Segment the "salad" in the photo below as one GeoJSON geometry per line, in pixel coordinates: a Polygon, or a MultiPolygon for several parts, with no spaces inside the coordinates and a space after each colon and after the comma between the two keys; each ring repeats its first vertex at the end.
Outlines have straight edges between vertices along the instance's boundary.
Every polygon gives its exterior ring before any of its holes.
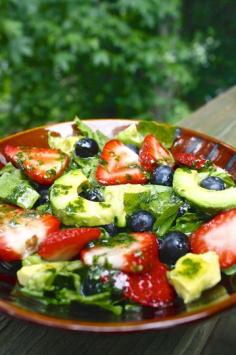
{"type": "Polygon", "coordinates": [[[100,131],[93,131],[77,117],[75,121],[76,130],[73,136],[63,137],[50,132],[48,138],[48,148],[4,145],[5,164],[0,171],[0,264],[8,271],[13,269],[17,276],[17,283],[13,292],[35,299],[45,305],[67,306],[76,303],[92,307],[99,307],[118,316],[137,306],[160,308],[168,307],[180,301],[187,305],[198,299],[205,290],[212,288],[220,282],[223,274],[233,274],[236,270],[236,186],[231,174],[209,161],[185,152],[177,152],[172,148],[176,135],[176,127],[150,121],[142,121],[132,124],[112,138],[108,138],[100,131]]]}

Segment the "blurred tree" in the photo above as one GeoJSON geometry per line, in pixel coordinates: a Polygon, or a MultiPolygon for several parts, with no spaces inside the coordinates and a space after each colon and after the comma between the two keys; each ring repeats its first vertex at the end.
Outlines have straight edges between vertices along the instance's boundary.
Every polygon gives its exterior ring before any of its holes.
{"type": "MultiPolygon", "coordinates": [[[[195,78],[192,88],[189,89],[185,98],[190,104],[193,109],[199,106],[199,104],[211,99],[228,88],[236,84],[236,22],[235,18],[236,8],[236,1],[228,0],[183,0],[182,14],[183,22],[183,39],[191,44],[194,39],[203,44],[205,48],[203,55],[202,65],[192,66],[193,73],[195,78]],[[205,55],[207,52],[207,58],[205,55]]],[[[201,52],[202,47],[197,50],[201,52]]]]}
{"type": "Polygon", "coordinates": [[[187,44],[180,38],[181,22],[181,0],[164,1],[160,0],[82,0],[76,1],[68,0],[0,0],[0,135],[12,131],[53,121],[68,120],[77,114],[83,118],[92,117],[139,117],[175,120],[185,115],[189,109],[183,97],[187,94],[193,85],[192,67],[197,68],[201,64],[205,49],[194,37],[187,44]]]}

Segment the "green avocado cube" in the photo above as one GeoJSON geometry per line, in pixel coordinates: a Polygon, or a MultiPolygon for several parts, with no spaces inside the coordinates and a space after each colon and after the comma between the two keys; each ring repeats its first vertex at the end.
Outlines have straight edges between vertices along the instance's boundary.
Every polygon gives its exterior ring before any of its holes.
{"type": "Polygon", "coordinates": [[[28,209],[32,208],[35,203],[40,196],[30,185],[27,181],[19,178],[16,175],[5,172],[0,177],[0,198],[4,201],[18,206],[23,208],[28,209]]]}
{"type": "Polygon", "coordinates": [[[174,269],[168,272],[167,274],[169,281],[173,286],[179,296],[183,299],[186,304],[191,302],[199,298],[204,290],[211,288],[217,284],[221,280],[221,276],[218,255],[214,252],[209,252],[202,254],[197,254],[189,253],[180,258],[177,262],[174,269]]]}

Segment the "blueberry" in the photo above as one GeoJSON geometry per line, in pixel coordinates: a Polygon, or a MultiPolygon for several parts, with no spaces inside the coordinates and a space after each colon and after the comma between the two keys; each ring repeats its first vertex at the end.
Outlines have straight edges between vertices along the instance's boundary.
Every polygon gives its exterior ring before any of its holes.
{"type": "Polygon", "coordinates": [[[151,182],[152,184],[168,186],[172,186],[173,178],[173,170],[170,166],[166,165],[161,165],[154,170],[151,177],[151,182]]]}
{"type": "Polygon", "coordinates": [[[131,149],[131,150],[137,154],[139,154],[139,149],[136,145],[132,144],[127,144],[127,147],[131,149]]]}
{"type": "Polygon", "coordinates": [[[184,233],[176,231],[174,231],[166,234],[165,235],[159,249],[159,256],[161,261],[167,264],[171,265],[175,264],[178,259],[184,255],[189,252],[188,239],[188,238],[184,233]]]}
{"type": "Polygon", "coordinates": [[[78,157],[85,158],[92,157],[96,155],[98,153],[99,149],[97,142],[93,139],[89,138],[82,138],[76,143],[75,148],[75,152],[78,157]]]}
{"type": "Polygon", "coordinates": [[[202,180],[200,184],[200,186],[206,189],[211,190],[223,190],[225,189],[225,185],[223,180],[221,178],[212,176],[208,176],[208,177],[202,180]]]}
{"type": "Polygon", "coordinates": [[[83,293],[88,296],[91,295],[95,294],[100,293],[103,291],[103,286],[99,279],[93,278],[89,275],[86,276],[83,283],[83,293]]]}
{"type": "Polygon", "coordinates": [[[42,186],[38,187],[38,192],[40,195],[39,199],[36,202],[34,206],[35,207],[37,207],[43,204],[45,204],[49,202],[49,188],[44,186],[45,187],[42,186]]]}
{"type": "Polygon", "coordinates": [[[104,200],[103,196],[100,190],[99,190],[95,188],[89,188],[91,189],[86,189],[79,194],[82,197],[88,200],[95,202],[103,202],[104,200]]]}
{"type": "Polygon", "coordinates": [[[180,207],[178,211],[177,217],[179,217],[183,215],[190,210],[191,206],[190,205],[186,200],[180,207]]]}
{"type": "Polygon", "coordinates": [[[155,220],[152,214],[146,211],[141,210],[131,215],[128,219],[127,223],[129,228],[133,231],[137,232],[141,232],[145,231],[152,230],[153,225],[155,220]]]}
{"type": "Polygon", "coordinates": [[[114,236],[114,235],[118,234],[118,230],[117,226],[113,223],[105,225],[102,227],[107,231],[110,236],[114,236]]]}
{"type": "Polygon", "coordinates": [[[10,262],[2,261],[0,263],[0,273],[2,274],[15,275],[17,271],[21,268],[21,261],[14,261],[10,262]]]}

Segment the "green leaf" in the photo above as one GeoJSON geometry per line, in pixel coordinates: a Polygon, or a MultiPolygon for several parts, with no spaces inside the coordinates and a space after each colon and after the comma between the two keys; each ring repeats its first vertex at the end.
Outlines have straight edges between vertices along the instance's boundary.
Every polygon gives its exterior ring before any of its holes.
{"type": "Polygon", "coordinates": [[[138,146],[139,147],[140,147],[142,143],[144,138],[142,134],[138,132],[136,123],[135,123],[133,124],[132,124],[122,131],[117,134],[116,137],[116,138],[120,140],[125,144],[133,144],[138,146]]]}
{"type": "Polygon", "coordinates": [[[172,145],[174,141],[175,137],[176,127],[171,125],[166,124],[152,121],[140,121],[137,125],[137,129],[139,133],[143,135],[144,138],[147,134],[153,134],[166,148],[170,148],[172,145]]]}
{"type": "Polygon", "coordinates": [[[148,191],[139,193],[139,197],[137,200],[137,194],[127,193],[124,194],[124,208],[127,215],[128,216],[139,210],[144,210],[150,212],[156,219],[153,228],[158,234],[159,236],[163,236],[171,227],[175,220],[177,216],[179,208],[183,203],[182,199],[181,199],[173,192],[172,188],[167,188],[167,191],[158,192],[148,191]]]}
{"type": "Polygon", "coordinates": [[[116,138],[120,139],[123,143],[128,144],[134,144],[140,147],[142,143],[145,136],[149,134],[153,134],[165,147],[170,148],[174,142],[175,136],[176,127],[162,123],[157,122],[153,121],[140,121],[136,124],[132,124],[124,130],[120,132],[116,135],[116,138]]]}
{"type": "Polygon", "coordinates": [[[231,276],[235,274],[236,274],[236,264],[232,266],[231,267],[222,269],[223,273],[224,273],[229,276],[231,276]]]}
{"type": "Polygon", "coordinates": [[[109,138],[102,133],[102,132],[98,130],[94,131],[87,125],[77,117],[74,120],[79,132],[82,136],[91,138],[95,140],[99,146],[100,150],[102,150],[104,145],[109,138]]]}
{"type": "Polygon", "coordinates": [[[18,272],[19,281],[24,284],[19,288],[21,293],[30,297],[36,298],[45,305],[68,305],[72,302],[77,302],[88,305],[96,306],[112,312],[116,315],[120,315],[122,311],[122,307],[118,305],[112,299],[111,291],[108,290],[88,296],[84,295],[82,291],[81,278],[84,271],[84,267],[81,262],[77,260],[73,261],[51,262],[42,261],[36,254],[24,260],[22,268],[18,272]]]}
{"type": "Polygon", "coordinates": [[[168,232],[175,220],[177,216],[180,205],[178,203],[177,205],[173,205],[166,208],[165,208],[161,214],[157,219],[154,225],[154,229],[156,230],[158,236],[162,236],[168,232]]]}
{"type": "Polygon", "coordinates": [[[209,219],[209,216],[202,213],[194,212],[186,212],[184,215],[177,218],[175,224],[175,225],[170,229],[175,230],[182,232],[186,234],[190,234],[197,230],[201,225],[209,219]]]}
{"type": "Polygon", "coordinates": [[[88,179],[91,185],[96,186],[100,186],[97,181],[95,177],[95,174],[97,166],[99,162],[99,160],[98,156],[93,157],[89,158],[81,158],[75,155],[74,153],[72,156],[73,158],[73,162],[75,162],[77,166],[77,168],[79,167],[83,173],[88,179]]]}

